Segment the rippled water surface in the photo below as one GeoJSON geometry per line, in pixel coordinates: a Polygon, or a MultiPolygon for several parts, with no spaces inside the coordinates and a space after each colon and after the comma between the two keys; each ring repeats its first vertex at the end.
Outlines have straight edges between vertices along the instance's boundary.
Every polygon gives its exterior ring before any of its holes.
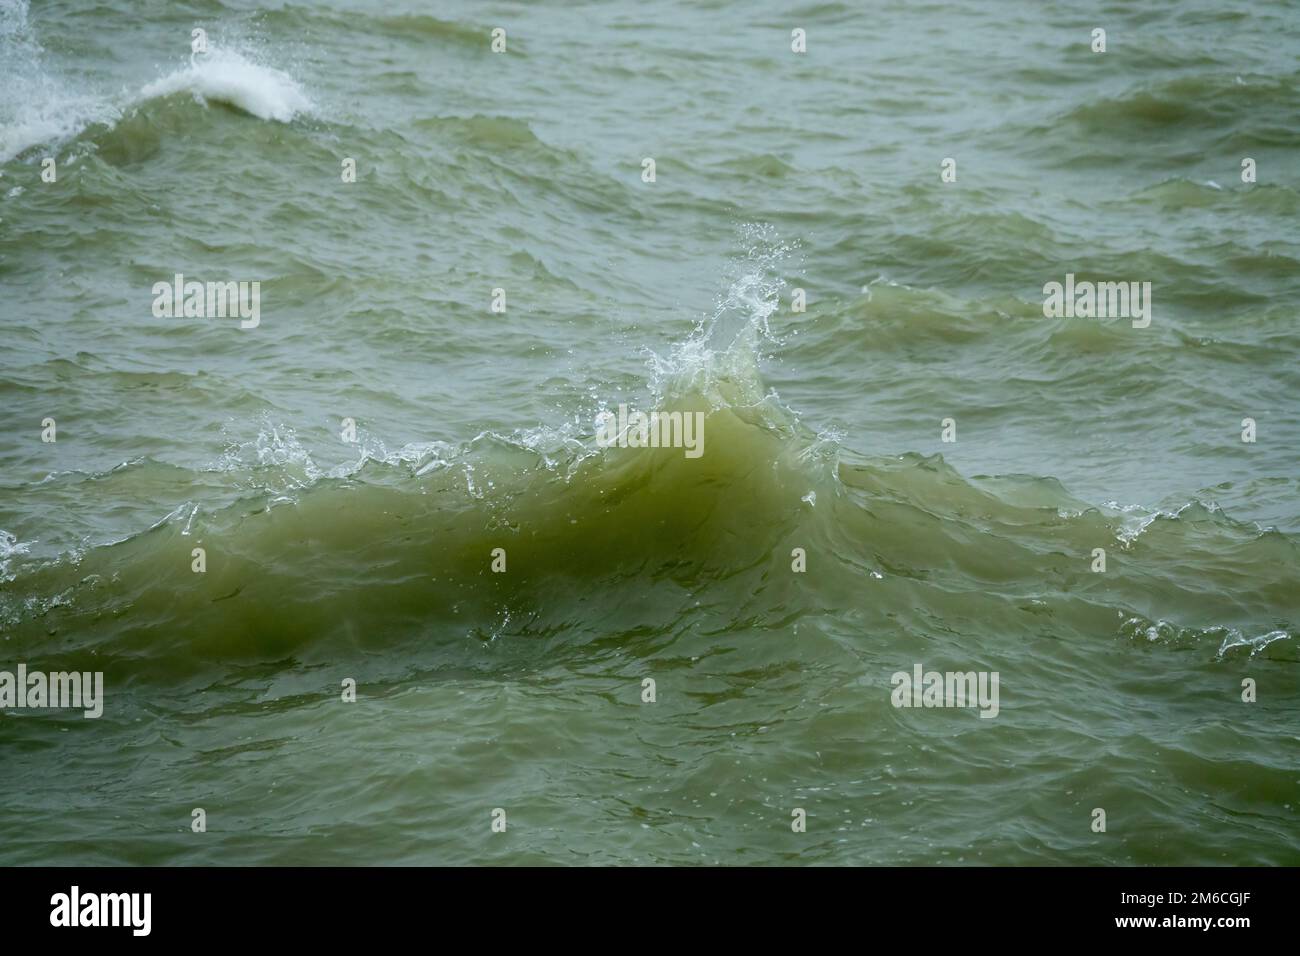
{"type": "Polygon", "coordinates": [[[0,712],[0,863],[623,863],[1300,864],[1300,329],[1300,4],[1277,3],[446,3],[0,2],[0,669],[103,671],[107,700],[97,721],[66,710],[0,712]],[[704,452],[596,447],[596,416],[619,405],[706,412],[704,452]],[[1082,280],[1151,282],[1151,323],[1043,316],[1044,284],[1082,280]],[[999,673],[1000,710],[894,708],[891,675],[923,669],[999,673]],[[260,283],[260,320],[154,316],[152,287],[174,277],[260,283]],[[207,30],[209,53],[190,55],[193,28],[207,30]]]}

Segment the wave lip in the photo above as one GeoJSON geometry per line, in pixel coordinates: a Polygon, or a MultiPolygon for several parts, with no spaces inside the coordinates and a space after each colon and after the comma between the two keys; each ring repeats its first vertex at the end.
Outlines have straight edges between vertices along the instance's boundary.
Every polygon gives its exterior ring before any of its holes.
{"type": "Polygon", "coordinates": [[[202,57],[193,57],[189,66],[144,86],[140,93],[140,100],[145,101],[167,96],[180,92],[190,92],[200,99],[226,103],[261,119],[288,123],[297,116],[311,111],[312,103],[298,83],[283,71],[255,63],[233,51],[215,49],[202,57]]]}

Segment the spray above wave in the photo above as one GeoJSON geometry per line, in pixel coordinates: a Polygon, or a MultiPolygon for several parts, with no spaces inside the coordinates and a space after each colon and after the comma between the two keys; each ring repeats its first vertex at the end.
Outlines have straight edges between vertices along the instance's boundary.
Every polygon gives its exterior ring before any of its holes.
{"type": "Polygon", "coordinates": [[[0,106],[0,164],[37,148],[60,145],[95,126],[112,127],[145,103],[187,92],[200,104],[222,103],[260,119],[286,123],[313,110],[313,103],[294,77],[234,48],[211,47],[206,54],[192,56],[188,64],[142,86],[138,91],[113,95],[90,92],[55,69],[29,26],[26,2],[0,4],[0,81],[8,92],[0,106]]]}
{"type": "Polygon", "coordinates": [[[744,247],[744,255],[733,260],[726,292],[720,296],[712,312],[699,319],[692,333],[664,355],[647,348],[651,392],[655,403],[675,404],[690,396],[704,400],[713,408],[755,406],[765,402],[780,418],[793,419],[795,414],[766,395],[758,367],[764,348],[782,345],[782,340],[771,328],[770,320],[780,306],[780,295],[786,284],[780,273],[794,254],[794,247],[782,241],[772,226],[760,224],[741,225],[737,234],[744,247]]]}

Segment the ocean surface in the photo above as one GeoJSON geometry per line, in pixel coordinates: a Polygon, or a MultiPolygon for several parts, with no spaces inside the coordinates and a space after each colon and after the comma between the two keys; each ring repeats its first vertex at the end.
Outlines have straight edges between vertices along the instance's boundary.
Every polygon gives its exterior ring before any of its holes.
{"type": "Polygon", "coordinates": [[[0,0],[0,670],[103,672],[104,714],[11,708],[0,711],[0,864],[1300,864],[1300,3],[1276,2],[487,3],[0,0]],[[596,416],[619,408],[705,411],[704,452],[599,446],[596,416]],[[1043,315],[1045,283],[1082,280],[1151,282],[1151,322],[1043,315]],[[260,320],[153,315],[154,285],[179,275],[202,281],[260,282],[260,320]],[[894,707],[894,673],[997,672],[1000,710],[894,707]]]}

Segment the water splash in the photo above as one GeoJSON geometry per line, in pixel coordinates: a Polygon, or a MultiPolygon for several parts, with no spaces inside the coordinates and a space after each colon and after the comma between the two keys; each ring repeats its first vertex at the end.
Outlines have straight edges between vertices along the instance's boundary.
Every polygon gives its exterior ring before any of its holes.
{"type": "Polygon", "coordinates": [[[699,320],[692,333],[663,356],[647,348],[651,390],[657,401],[664,404],[684,394],[699,394],[709,399],[715,408],[734,404],[756,404],[764,398],[757,366],[764,346],[779,346],[785,341],[772,330],[770,319],[780,306],[786,283],[781,273],[796,247],[781,240],[774,227],[766,224],[745,224],[737,231],[745,252],[730,263],[727,289],[719,297],[714,309],[699,320]]]}

